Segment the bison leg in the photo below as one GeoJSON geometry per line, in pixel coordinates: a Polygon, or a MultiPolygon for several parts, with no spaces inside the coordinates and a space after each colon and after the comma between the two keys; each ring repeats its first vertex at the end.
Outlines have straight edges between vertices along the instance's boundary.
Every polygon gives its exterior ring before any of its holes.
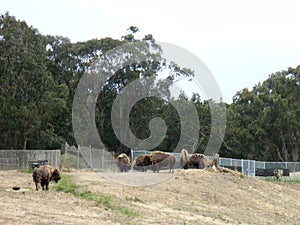
{"type": "Polygon", "coordinates": [[[151,169],[153,172],[154,174],[157,170],[157,164],[153,164],[151,167],[151,169]]]}
{"type": "Polygon", "coordinates": [[[45,189],[46,182],[42,181],[41,184],[43,192],[45,189]]]}
{"type": "Polygon", "coordinates": [[[35,182],[36,190],[37,192],[38,190],[38,182],[35,182]]]}
{"type": "Polygon", "coordinates": [[[153,165],[152,170],[153,168],[153,173],[158,172],[159,172],[158,166],[157,163],[153,165]]]}
{"type": "Polygon", "coordinates": [[[159,166],[157,162],[156,166],[156,170],[158,174],[159,172],[160,167],[159,166]]]}

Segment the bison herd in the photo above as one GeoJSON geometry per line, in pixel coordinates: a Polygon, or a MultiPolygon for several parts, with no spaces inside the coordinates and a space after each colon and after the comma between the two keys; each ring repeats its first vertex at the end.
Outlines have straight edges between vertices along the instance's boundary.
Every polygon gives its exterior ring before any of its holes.
{"type": "MultiPolygon", "coordinates": [[[[176,160],[175,156],[172,155],[172,154],[160,151],[154,151],[149,154],[140,155],[136,157],[135,163],[133,167],[134,170],[140,170],[144,172],[145,172],[150,168],[155,172],[159,172],[160,168],[164,166],[169,168],[169,173],[174,172],[174,167],[176,160]]],[[[127,172],[131,167],[131,163],[129,158],[126,154],[122,153],[117,158],[117,165],[119,169],[120,172],[127,172]]]]}
{"type": "MultiPolygon", "coordinates": [[[[150,168],[155,174],[155,172],[159,173],[160,169],[163,167],[169,168],[169,173],[174,173],[174,166],[176,162],[176,158],[173,154],[161,151],[153,151],[148,154],[144,154],[136,157],[133,169],[145,172],[150,168]]],[[[182,149],[180,156],[180,165],[182,169],[198,169],[213,168],[218,166],[216,158],[210,161],[206,157],[204,154],[195,153],[190,156],[187,150],[182,149]]],[[[49,183],[52,181],[58,182],[61,179],[59,170],[50,166],[41,166],[34,169],[32,176],[37,190],[38,192],[38,185],[41,184],[42,190],[48,190],[49,183]]],[[[117,156],[117,165],[120,172],[128,172],[132,167],[130,159],[126,154],[123,153],[117,156]]]]}
{"type": "MultiPolygon", "coordinates": [[[[136,157],[134,165],[133,164],[133,169],[145,172],[150,169],[154,172],[159,172],[160,168],[165,167],[169,168],[169,173],[174,173],[174,166],[176,162],[176,158],[173,154],[161,151],[153,151],[147,154],[140,155],[136,157]]],[[[182,149],[180,156],[180,165],[182,169],[197,169],[214,168],[217,164],[215,157],[213,160],[209,161],[204,154],[195,153],[190,156],[187,150],[182,149]]],[[[131,166],[130,158],[126,154],[122,153],[117,158],[117,165],[120,172],[127,172],[130,170],[131,166]]]]}

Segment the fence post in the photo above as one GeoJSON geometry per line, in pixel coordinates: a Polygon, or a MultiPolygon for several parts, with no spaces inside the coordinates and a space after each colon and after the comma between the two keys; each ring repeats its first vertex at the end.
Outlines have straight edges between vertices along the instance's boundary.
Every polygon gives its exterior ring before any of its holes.
{"type": "Polygon", "coordinates": [[[252,161],[248,160],[248,170],[247,175],[250,176],[251,166],[250,168],[251,164],[251,162],[252,161]]]}
{"type": "Polygon", "coordinates": [[[56,149],[55,154],[55,166],[57,169],[58,167],[59,169],[58,164],[57,160],[58,162],[57,157],[58,151],[56,149]]]}
{"type": "Polygon", "coordinates": [[[243,159],[241,159],[241,164],[242,174],[244,174],[244,166],[243,159]]]}
{"type": "Polygon", "coordinates": [[[68,145],[66,141],[65,144],[65,154],[67,154],[68,149],[67,145],[68,145]]]}
{"type": "Polygon", "coordinates": [[[256,175],[256,161],[254,160],[253,173],[253,177],[257,176],[256,175]]]}

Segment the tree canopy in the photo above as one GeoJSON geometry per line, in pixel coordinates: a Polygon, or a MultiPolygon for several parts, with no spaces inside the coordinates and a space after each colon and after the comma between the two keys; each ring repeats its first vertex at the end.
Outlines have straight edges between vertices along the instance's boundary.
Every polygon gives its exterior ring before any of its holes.
{"type": "MultiPolygon", "coordinates": [[[[111,77],[105,81],[105,86],[96,98],[95,122],[98,132],[106,147],[111,151],[129,153],[130,148],[122,144],[114,131],[111,113],[114,102],[123,89],[137,79],[146,79],[152,91],[161,93],[161,98],[151,97],[144,98],[137,102],[128,113],[130,117],[130,129],[136,138],[145,139],[151,136],[149,122],[156,117],[162,118],[165,122],[167,128],[166,135],[157,149],[165,151],[173,151],[182,137],[188,145],[180,147],[192,148],[197,152],[203,152],[207,144],[213,129],[211,125],[211,105],[225,103],[215,103],[210,100],[202,100],[200,95],[196,93],[189,99],[183,92],[177,99],[170,95],[169,88],[180,78],[193,76],[193,72],[174,63],[167,65],[161,55],[161,49],[151,34],[147,34],[140,40],[135,37],[139,29],[133,25],[128,29],[127,34],[119,39],[105,38],[73,43],[66,37],[46,35],[40,34],[38,30],[6,13],[0,16],[0,149],[57,149],[65,142],[76,145],[72,125],[72,104],[80,79],[91,70],[92,66],[108,52],[125,43],[132,43],[139,44],[138,50],[142,55],[151,48],[156,50],[156,55],[142,62],[130,64],[120,69],[111,77]],[[190,135],[181,136],[182,125],[177,110],[189,110],[180,104],[173,108],[180,100],[195,106],[198,114],[200,126],[198,142],[193,145],[190,135]],[[157,78],[160,72],[169,71],[167,79],[162,80],[157,78]]],[[[246,88],[236,93],[231,104],[226,104],[227,112],[227,126],[224,140],[220,152],[221,156],[276,161],[299,161],[300,123],[300,66],[271,74],[267,80],[258,84],[251,90],[246,88]]],[[[87,133],[91,145],[98,146],[87,133]]],[[[134,96],[138,93],[133,91],[127,97],[134,96]]],[[[122,135],[130,139],[130,134],[124,133],[122,135]]],[[[196,125],[191,123],[186,126],[192,127],[196,125]]],[[[123,119],[121,114],[119,120],[123,119]]]]}

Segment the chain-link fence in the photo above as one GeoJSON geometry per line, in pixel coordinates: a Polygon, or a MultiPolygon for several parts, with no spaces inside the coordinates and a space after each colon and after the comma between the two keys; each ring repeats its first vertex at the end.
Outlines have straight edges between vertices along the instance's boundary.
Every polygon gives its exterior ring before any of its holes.
{"type": "Polygon", "coordinates": [[[63,168],[68,170],[73,169],[83,169],[106,170],[114,170],[115,161],[114,156],[113,158],[114,153],[111,154],[103,149],[93,148],[91,146],[87,147],[82,146],[78,146],[78,148],[74,146],[69,146],[66,142],[63,148],[64,153],[62,157],[62,166],[63,168]]]}

